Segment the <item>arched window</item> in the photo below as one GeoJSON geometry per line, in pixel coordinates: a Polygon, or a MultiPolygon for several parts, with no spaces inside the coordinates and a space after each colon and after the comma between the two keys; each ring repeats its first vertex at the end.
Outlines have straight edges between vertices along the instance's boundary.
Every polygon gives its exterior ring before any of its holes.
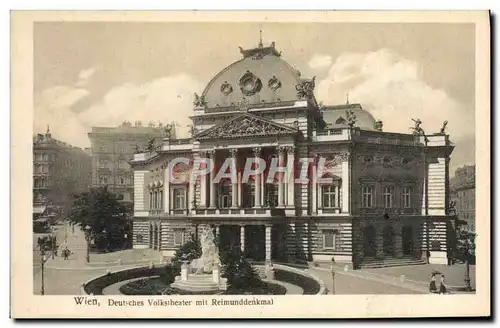
{"type": "Polygon", "coordinates": [[[227,208],[231,207],[232,203],[232,191],[231,184],[229,179],[224,179],[220,181],[219,186],[219,207],[222,208],[227,208]]]}

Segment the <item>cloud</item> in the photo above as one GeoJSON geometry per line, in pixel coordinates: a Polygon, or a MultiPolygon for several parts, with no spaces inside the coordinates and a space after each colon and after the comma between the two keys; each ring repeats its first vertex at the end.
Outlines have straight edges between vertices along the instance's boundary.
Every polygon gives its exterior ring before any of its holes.
{"type": "Polygon", "coordinates": [[[444,120],[448,120],[448,131],[452,140],[474,136],[474,111],[470,108],[466,108],[454,99],[443,90],[435,88],[427,83],[422,78],[422,67],[416,62],[407,59],[387,49],[382,49],[374,52],[364,53],[342,53],[329,67],[325,67],[328,71],[326,77],[317,83],[316,92],[316,97],[326,104],[340,104],[345,103],[347,93],[351,103],[359,103],[377,119],[383,120],[384,131],[409,133],[409,127],[413,125],[411,118],[420,118],[423,122],[422,126],[427,133],[438,133],[444,120]]]}
{"type": "Polygon", "coordinates": [[[179,125],[177,131],[180,137],[189,135],[187,126],[192,122],[188,117],[192,114],[193,102],[193,93],[203,88],[200,83],[190,76],[186,74],[179,75],[159,78],[144,84],[125,84],[117,87],[109,91],[100,102],[92,106],[80,114],[80,117],[86,126],[115,126],[120,124],[125,120],[132,122],[139,120],[146,124],[150,121],[168,123],[175,120],[179,125]]]}
{"type": "Polygon", "coordinates": [[[309,61],[308,66],[313,69],[323,69],[328,67],[331,66],[332,62],[332,57],[327,55],[320,55],[318,54],[313,56],[313,58],[309,61]]]}
{"type": "Polygon", "coordinates": [[[69,109],[80,100],[88,96],[89,92],[87,90],[68,86],[56,86],[47,89],[35,96],[35,104],[34,131],[38,133],[42,133],[46,131],[49,124],[52,135],[56,138],[66,142],[74,141],[76,146],[82,146],[87,144],[80,139],[87,134],[86,128],[81,123],[77,115],[69,109]]]}
{"type": "Polygon", "coordinates": [[[96,72],[97,70],[94,68],[88,68],[90,69],[85,69],[80,72],[78,76],[78,81],[74,84],[79,87],[85,86],[88,82],[89,83],[92,78],[96,72]]]}
{"type": "Polygon", "coordinates": [[[104,126],[111,127],[119,125],[126,120],[132,122],[139,120],[146,126],[150,121],[166,123],[173,121],[178,123],[177,131],[179,137],[188,136],[188,126],[191,122],[189,117],[192,113],[194,92],[201,90],[203,85],[187,74],[180,74],[156,79],[144,84],[125,84],[110,89],[103,97],[88,108],[78,113],[74,113],[71,109],[78,101],[90,95],[86,89],[69,86],[60,86],[48,89],[38,95],[35,107],[35,131],[44,133],[47,124],[50,124],[52,135],[56,138],[79,147],[89,147],[88,133],[93,126],[104,126]]]}

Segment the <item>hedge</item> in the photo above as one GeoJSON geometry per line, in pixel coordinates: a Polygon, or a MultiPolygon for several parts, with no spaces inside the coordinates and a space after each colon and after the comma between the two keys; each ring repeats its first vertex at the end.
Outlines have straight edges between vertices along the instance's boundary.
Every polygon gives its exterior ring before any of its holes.
{"type": "Polygon", "coordinates": [[[161,266],[155,267],[154,268],[146,267],[135,268],[116,272],[101,276],[92,280],[83,286],[84,290],[87,294],[102,295],[103,289],[109,286],[119,282],[137,278],[146,278],[146,277],[163,275],[165,271],[165,265],[161,266]]]}
{"type": "Polygon", "coordinates": [[[303,295],[314,295],[320,292],[321,287],[314,279],[305,275],[301,275],[297,273],[291,271],[287,271],[280,269],[275,268],[275,280],[281,281],[293,284],[298,286],[303,289],[303,295]]]}

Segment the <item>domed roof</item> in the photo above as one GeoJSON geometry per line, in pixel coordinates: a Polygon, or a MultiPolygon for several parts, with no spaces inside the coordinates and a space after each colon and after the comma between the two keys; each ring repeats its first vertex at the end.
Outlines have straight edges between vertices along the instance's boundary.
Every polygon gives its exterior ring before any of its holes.
{"type": "Polygon", "coordinates": [[[230,107],[245,102],[250,104],[274,103],[279,102],[294,101],[298,100],[296,85],[301,83],[300,78],[300,73],[281,58],[281,54],[276,50],[274,42],[270,46],[264,47],[260,42],[259,47],[247,50],[239,48],[244,58],[230,65],[217,74],[207,85],[202,95],[204,103],[208,108],[222,107],[230,107]]]}
{"type": "Polygon", "coordinates": [[[328,106],[323,109],[323,118],[325,122],[329,125],[333,126],[340,125],[347,125],[347,118],[346,111],[351,109],[356,118],[354,126],[364,130],[376,130],[376,121],[372,115],[368,111],[363,109],[360,104],[344,104],[346,105],[332,106],[328,106]]]}

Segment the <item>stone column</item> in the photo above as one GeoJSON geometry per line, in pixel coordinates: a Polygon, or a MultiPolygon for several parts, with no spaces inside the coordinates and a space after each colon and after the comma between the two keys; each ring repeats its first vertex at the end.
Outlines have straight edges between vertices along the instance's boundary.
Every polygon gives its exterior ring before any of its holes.
{"type": "Polygon", "coordinates": [[[237,175],[237,182],[238,200],[238,207],[241,208],[242,206],[242,179],[241,172],[238,172],[237,175]]]}
{"type": "MultiPolygon", "coordinates": [[[[322,210],[323,206],[322,202],[323,198],[322,191],[322,186],[318,184],[316,185],[317,195],[318,193],[317,200],[317,208],[322,210]]],[[[323,178],[322,175],[321,169],[319,165],[316,165],[316,178],[317,180],[321,180],[323,178]]]]}
{"type": "Polygon", "coordinates": [[[210,182],[209,180],[210,188],[210,208],[215,208],[216,206],[216,191],[215,178],[216,174],[215,165],[215,151],[213,150],[209,152],[210,159],[211,159],[214,165],[214,167],[210,168],[210,182]]]}
{"type": "Polygon", "coordinates": [[[231,207],[233,208],[237,208],[239,207],[238,200],[238,186],[236,168],[237,170],[237,149],[231,149],[230,151],[232,164],[231,165],[231,172],[236,176],[236,180],[232,180],[232,188],[231,192],[232,198],[232,202],[231,207]]]}
{"type": "MultiPolygon", "coordinates": [[[[254,185],[254,190],[255,198],[254,205],[255,203],[255,208],[260,208],[261,206],[261,193],[262,189],[261,185],[262,181],[262,173],[260,173],[255,176],[254,185]]],[[[262,149],[258,147],[253,149],[254,154],[256,163],[259,163],[259,159],[262,153],[262,149]]]]}
{"type": "MultiPolygon", "coordinates": [[[[199,177],[200,181],[200,201],[197,205],[204,208],[207,207],[207,175],[203,175],[199,177]]],[[[206,158],[207,154],[206,152],[200,152],[200,158],[206,158]]],[[[200,161],[200,159],[197,160],[200,161]]],[[[197,182],[196,180],[195,183],[197,182]]]]}
{"type": "Polygon", "coordinates": [[[165,213],[169,213],[171,207],[170,204],[170,182],[171,172],[172,168],[168,164],[166,170],[165,168],[164,177],[164,190],[163,197],[164,211],[165,213]]]}
{"type": "MultiPolygon", "coordinates": [[[[278,176],[279,177],[278,182],[278,207],[283,207],[284,205],[284,191],[283,176],[280,172],[278,176]]],[[[284,156],[286,151],[286,147],[279,147],[278,150],[278,165],[279,167],[283,166],[284,162],[284,156]]]]}
{"type": "Polygon", "coordinates": [[[350,180],[349,153],[344,153],[341,155],[342,161],[341,167],[342,171],[342,207],[341,212],[344,213],[348,213],[350,209],[349,208],[350,197],[349,193],[350,187],[350,180]]]}
{"type": "Polygon", "coordinates": [[[317,202],[318,196],[317,190],[318,192],[317,183],[317,168],[316,170],[317,162],[317,155],[314,162],[311,165],[311,188],[310,186],[312,193],[312,213],[317,213],[318,207],[318,206],[317,202]]]}
{"type": "Polygon", "coordinates": [[[195,197],[195,181],[192,176],[192,174],[190,174],[189,182],[188,199],[188,210],[190,213],[193,209],[193,204],[195,197]]]}
{"type": "Polygon", "coordinates": [[[287,206],[290,207],[295,207],[294,200],[295,202],[295,155],[295,148],[293,147],[289,147],[288,149],[287,160],[287,164],[289,169],[288,174],[287,182],[288,184],[287,192],[288,196],[287,201],[287,206]]]}
{"type": "Polygon", "coordinates": [[[265,261],[266,265],[269,265],[271,262],[271,230],[272,226],[270,225],[266,225],[265,228],[265,246],[266,250],[265,255],[265,261]]]}
{"type": "Polygon", "coordinates": [[[240,227],[240,245],[242,253],[244,253],[245,249],[245,227],[246,226],[242,225],[240,227]]]}

